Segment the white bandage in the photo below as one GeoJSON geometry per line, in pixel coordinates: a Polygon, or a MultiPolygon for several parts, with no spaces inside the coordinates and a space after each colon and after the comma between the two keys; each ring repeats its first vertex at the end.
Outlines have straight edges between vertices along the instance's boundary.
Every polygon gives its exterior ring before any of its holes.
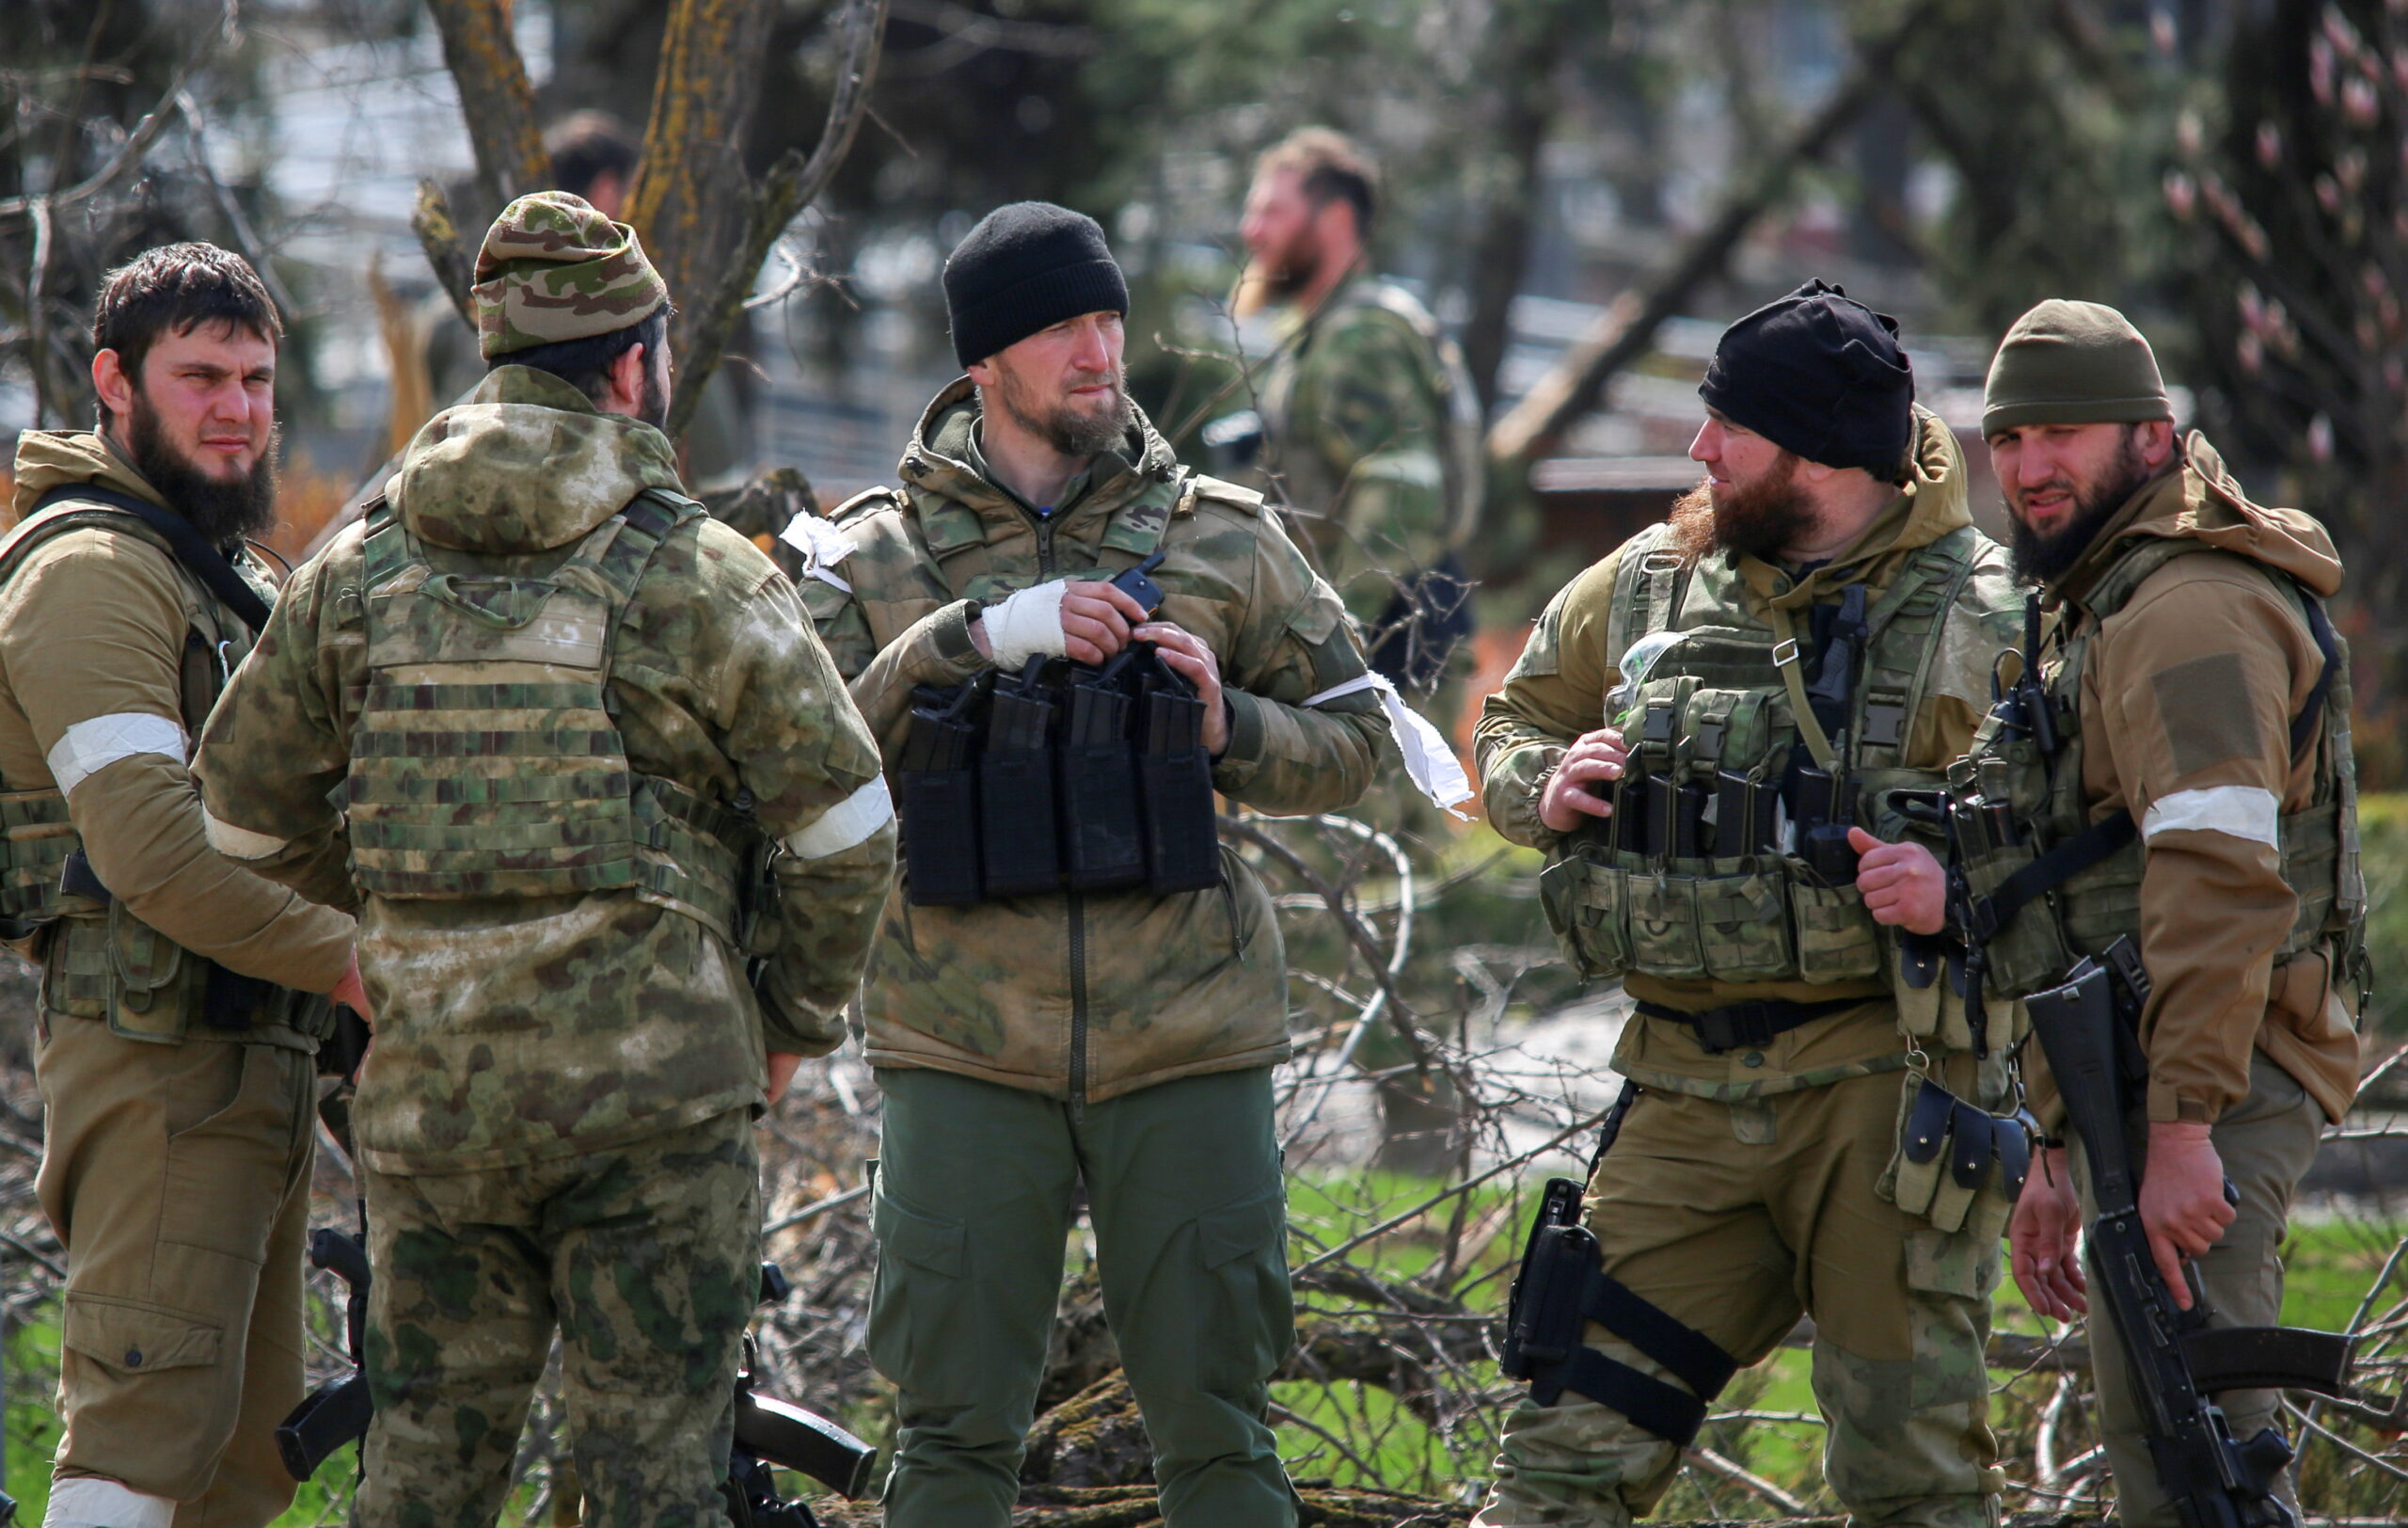
{"type": "Polygon", "coordinates": [[[1403,704],[1391,680],[1376,672],[1368,672],[1355,678],[1307,697],[1301,705],[1308,708],[1366,691],[1376,691],[1413,784],[1433,802],[1462,820],[1468,815],[1453,810],[1460,804],[1472,798],[1473,792],[1459,759],[1436,726],[1403,704]]]}
{"type": "Polygon", "coordinates": [[[2167,831],[2195,830],[2217,832],[2279,849],[2279,804],[2273,793],[2259,787],[2226,786],[2174,792],[2152,804],[2144,815],[2141,829],[2145,841],[2167,831]]]}
{"type": "Polygon", "coordinates": [[[283,849],[289,841],[228,823],[215,818],[203,807],[203,824],[206,840],[214,850],[223,856],[239,861],[256,861],[269,857],[283,849]]]}
{"type": "Polygon", "coordinates": [[[144,755],[159,755],[182,764],[189,755],[182,728],[173,720],[151,713],[129,712],[103,715],[71,724],[46,756],[46,762],[61,793],[71,795],[82,781],[120,759],[144,755]]]}
{"type": "Polygon", "coordinates": [[[787,851],[799,859],[816,859],[859,846],[895,816],[888,785],[882,774],[868,782],[811,823],[782,840],[787,851]]]}
{"type": "Polygon", "coordinates": [[[70,1477],[53,1482],[44,1520],[44,1528],[170,1528],[177,1504],[170,1499],[135,1492],[118,1481],[95,1477],[70,1477]]]}
{"type": "Polygon", "coordinates": [[[808,512],[797,515],[780,534],[780,539],[802,551],[805,558],[804,574],[846,593],[853,592],[850,583],[832,570],[850,554],[854,548],[846,534],[832,524],[808,512]]]}
{"type": "Polygon", "coordinates": [[[1067,638],[1062,626],[1061,605],[1069,585],[1066,581],[1055,581],[1026,588],[983,609],[981,616],[995,665],[1006,672],[1017,672],[1034,658],[1063,658],[1067,652],[1067,638]]]}

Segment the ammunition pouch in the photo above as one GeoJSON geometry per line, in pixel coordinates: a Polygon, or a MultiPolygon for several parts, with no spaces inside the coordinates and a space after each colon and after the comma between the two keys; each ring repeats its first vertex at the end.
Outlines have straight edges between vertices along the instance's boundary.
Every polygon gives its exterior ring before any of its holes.
{"type": "Polygon", "coordinates": [[[1896,1153],[1875,1186],[1877,1194],[1943,1233],[1953,1234],[1972,1226],[1981,1240],[1994,1239],[2003,1230],[2028,1172],[2036,1132],[2026,1113],[1998,1115],[1955,1095],[1930,1076],[1910,1071],[1905,1077],[1896,1153]]]}
{"type": "Polygon", "coordinates": [[[1058,661],[1032,663],[1016,676],[916,692],[895,778],[910,899],[914,905],[967,905],[989,899],[1067,891],[1109,893],[1140,890],[1160,898],[1218,885],[1223,878],[1209,756],[1202,744],[1203,708],[1191,684],[1161,662],[1150,644],[1133,644],[1101,668],[1058,661]]]}

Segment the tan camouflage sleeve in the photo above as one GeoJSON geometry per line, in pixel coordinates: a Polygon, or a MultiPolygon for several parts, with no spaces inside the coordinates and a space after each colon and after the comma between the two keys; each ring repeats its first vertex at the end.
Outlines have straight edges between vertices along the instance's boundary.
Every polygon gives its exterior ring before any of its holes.
{"type": "Polygon", "coordinates": [[[710,687],[723,749],[753,798],[758,820],[785,851],[775,861],[781,913],[776,947],[760,983],[766,1038],[769,1050],[817,1057],[834,1049],[845,1037],[845,1011],[859,983],[895,870],[897,829],[877,747],[829,652],[784,576],[773,573],[750,594],[721,673],[710,687]]]}
{"type": "Polygon", "coordinates": [[[183,606],[165,555],[103,531],[62,536],[20,574],[0,661],[67,803],[94,873],[131,912],[184,947],[244,974],[306,991],[328,991],[347,965],[355,931],[351,917],[307,902],[212,851],[187,764],[178,678],[186,626],[183,606]]]}
{"type": "Polygon", "coordinates": [[[2304,619],[2260,573],[2219,558],[2188,558],[2171,565],[2149,581],[2102,634],[2085,693],[2084,732],[2108,751],[2122,802],[2139,822],[2146,852],[2140,898],[2141,948],[2154,989],[2142,1024],[2148,1058],[2147,1115],[2151,1121],[2212,1121],[2249,1093],[2250,1058],[2267,1012],[2273,957],[2296,915],[2296,899],[2280,872],[2279,816],[2309,799],[2313,770],[2293,758],[2289,733],[2322,665],[2304,619]]]}
{"type": "Polygon", "coordinates": [[[1421,341],[1393,316],[1372,307],[1342,314],[1343,323],[1323,334],[1300,363],[1293,411],[1306,445],[1320,457],[1330,481],[1340,485],[1335,504],[1306,506],[1328,515],[1328,533],[1316,538],[1327,555],[1326,576],[1358,623],[1376,623],[1399,590],[1398,578],[1430,566],[1445,554],[1450,529],[1442,451],[1448,422],[1427,380],[1431,361],[1420,353],[1421,341]]]}
{"type": "Polygon", "coordinates": [[[1604,724],[1605,697],[1620,676],[1604,660],[1607,623],[1621,550],[1585,570],[1547,604],[1501,690],[1485,699],[1474,739],[1487,820],[1502,836],[1531,848],[1550,849],[1561,838],[1539,820],[1536,802],[1544,779],[1576,738],[1604,724]]]}
{"type": "Polygon", "coordinates": [[[1232,652],[1223,656],[1224,683],[1231,718],[1230,742],[1214,765],[1214,785],[1231,799],[1269,814],[1291,815],[1340,810],[1355,803],[1368,788],[1388,730],[1376,695],[1368,690],[1308,708],[1303,701],[1364,676],[1368,667],[1342,606],[1272,517],[1258,518],[1252,589],[1232,652]]]}
{"type": "Polygon", "coordinates": [[[913,688],[923,684],[943,687],[962,683],[991,665],[969,635],[969,626],[979,611],[976,601],[959,600],[945,604],[909,627],[886,649],[879,649],[859,599],[812,580],[801,586],[820,640],[849,686],[851,698],[888,759],[894,758],[904,741],[913,688]]]}
{"type": "Polygon", "coordinates": [[[348,772],[350,719],[338,701],[364,683],[364,617],[357,598],[358,533],[355,530],[294,573],[279,597],[265,633],[214,710],[195,761],[211,842],[255,872],[331,906],[356,907],[342,819],[328,799],[348,772]]]}

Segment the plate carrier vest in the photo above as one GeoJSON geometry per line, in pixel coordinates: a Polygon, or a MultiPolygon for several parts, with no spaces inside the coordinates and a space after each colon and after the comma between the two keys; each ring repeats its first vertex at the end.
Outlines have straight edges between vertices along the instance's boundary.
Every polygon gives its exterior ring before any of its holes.
{"type": "Polygon", "coordinates": [[[609,681],[616,640],[646,567],[668,536],[705,512],[692,500],[653,488],[588,533],[548,576],[436,572],[419,540],[381,500],[372,506],[362,552],[369,679],[355,728],[346,794],[354,876],[364,891],[393,899],[568,896],[624,889],[695,918],[738,946],[746,871],[763,846],[745,802],[722,806],[672,780],[633,771],[614,716],[609,681]]]}

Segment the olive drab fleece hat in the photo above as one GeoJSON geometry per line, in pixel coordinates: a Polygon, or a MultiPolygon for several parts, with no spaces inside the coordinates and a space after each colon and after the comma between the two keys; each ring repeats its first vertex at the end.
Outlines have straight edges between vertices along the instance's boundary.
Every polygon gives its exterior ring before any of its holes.
{"type": "Polygon", "coordinates": [[[2118,310],[2101,304],[2052,298],[2029,310],[2008,329],[1986,378],[1983,436],[2028,424],[2067,424],[2172,420],[2174,416],[2153,353],[2145,337],[2118,310]]]}
{"type": "Polygon", "coordinates": [[[1125,315],[1129,307],[1127,286],[1100,226],[1092,218],[1054,204],[1026,200],[995,209],[972,229],[947,260],[942,275],[957,358],[966,368],[1044,328],[1087,313],[1109,310],[1125,315]]]}
{"type": "Polygon", "coordinates": [[[1913,376],[1894,320],[1846,297],[1843,288],[1817,279],[1734,323],[1722,335],[1699,390],[1705,403],[1736,423],[1809,461],[1831,467],[1862,469],[1884,483],[1893,480],[1904,461],[1912,434],[1913,376]]]}
{"type": "Polygon", "coordinates": [[[612,221],[582,199],[566,192],[547,191],[518,197],[491,226],[478,253],[472,296],[482,357],[488,361],[515,351],[612,332],[638,323],[670,301],[667,286],[646,258],[632,227],[612,221]]]}

